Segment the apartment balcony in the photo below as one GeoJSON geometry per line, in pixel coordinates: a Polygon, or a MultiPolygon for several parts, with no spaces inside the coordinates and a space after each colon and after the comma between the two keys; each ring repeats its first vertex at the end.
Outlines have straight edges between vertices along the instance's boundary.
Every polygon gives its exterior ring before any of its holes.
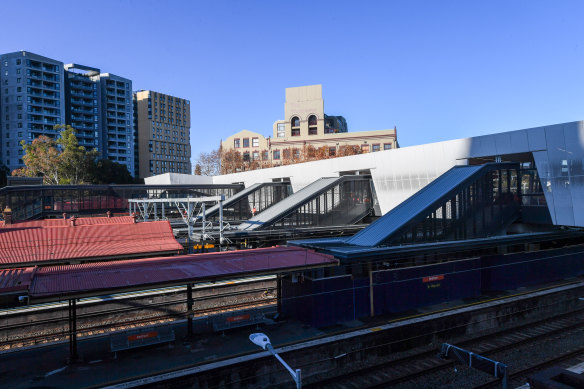
{"type": "Polygon", "coordinates": [[[51,100],[43,99],[43,105],[48,106],[50,106],[57,107],[58,105],[56,100],[51,100]]]}
{"type": "Polygon", "coordinates": [[[27,75],[31,78],[36,79],[42,79],[42,73],[40,72],[30,71],[31,72],[27,75]]]}
{"type": "Polygon", "coordinates": [[[93,110],[92,109],[84,108],[86,109],[79,107],[72,107],[72,112],[86,114],[93,114],[93,110]]]}
{"type": "Polygon", "coordinates": [[[51,81],[55,82],[58,81],[57,76],[55,74],[51,74],[43,73],[42,79],[46,81],[51,81]]]}
{"type": "Polygon", "coordinates": [[[54,65],[44,65],[43,63],[42,70],[45,72],[51,72],[55,73],[59,71],[59,70],[58,66],[54,65]]]}

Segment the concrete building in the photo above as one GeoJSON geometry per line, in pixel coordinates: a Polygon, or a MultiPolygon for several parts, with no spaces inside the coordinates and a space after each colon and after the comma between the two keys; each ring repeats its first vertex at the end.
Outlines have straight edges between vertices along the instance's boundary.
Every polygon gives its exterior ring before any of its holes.
{"type": "Polygon", "coordinates": [[[54,125],[65,124],[65,101],[63,63],[59,61],[24,51],[20,51],[0,55],[0,113],[0,153],[2,162],[9,168],[13,170],[24,166],[22,159],[23,151],[20,142],[24,140],[28,142],[41,135],[56,136],[54,125]]]}
{"type": "Polygon", "coordinates": [[[74,64],[64,65],[65,71],[65,90],[66,102],[65,107],[66,117],[66,124],[70,125],[77,130],[76,135],[79,141],[79,145],[83,146],[88,150],[97,149],[104,158],[104,152],[101,133],[102,131],[102,105],[100,99],[100,90],[99,79],[94,77],[100,74],[100,69],[74,64]]]}
{"type": "Polygon", "coordinates": [[[102,144],[102,156],[115,162],[125,165],[130,173],[134,175],[135,171],[134,158],[134,138],[133,115],[132,88],[132,80],[109,73],[102,73],[90,77],[98,86],[98,95],[101,106],[101,119],[102,125],[99,142],[102,144]]]}
{"type": "Polygon", "coordinates": [[[138,158],[139,162],[138,177],[147,177],[162,173],[182,173],[191,174],[190,119],[190,104],[189,100],[176,97],[149,90],[134,92],[134,102],[136,109],[136,123],[138,139],[138,158]]]}
{"type": "Polygon", "coordinates": [[[126,165],[130,173],[134,175],[134,136],[132,90],[132,80],[107,73],[101,73],[99,69],[76,64],[65,65],[59,61],[24,51],[0,55],[1,74],[0,79],[0,104],[1,116],[0,153],[2,161],[12,170],[23,166],[22,157],[23,151],[19,141],[24,140],[28,142],[41,135],[56,136],[55,125],[68,124],[76,129],[80,145],[89,150],[97,149],[102,157],[126,165]]]}
{"type": "Polygon", "coordinates": [[[318,155],[333,156],[338,155],[344,146],[357,146],[365,153],[398,148],[396,129],[388,130],[358,132],[350,133],[345,119],[341,116],[329,116],[324,113],[324,101],[322,97],[322,84],[300,87],[286,88],[286,100],[284,106],[284,113],[285,119],[276,121],[273,125],[273,137],[266,137],[258,133],[246,130],[241,131],[231,136],[222,142],[222,151],[238,150],[242,153],[243,161],[258,161],[262,167],[277,166],[284,164],[295,163],[300,160],[318,159],[318,155]]]}

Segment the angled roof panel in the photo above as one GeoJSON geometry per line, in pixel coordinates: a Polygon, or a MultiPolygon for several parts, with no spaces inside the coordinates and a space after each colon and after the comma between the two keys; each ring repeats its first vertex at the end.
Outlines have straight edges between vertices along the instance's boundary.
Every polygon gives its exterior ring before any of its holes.
{"type": "MultiPolygon", "coordinates": [[[[223,203],[223,209],[229,207],[244,197],[251,194],[256,190],[267,184],[268,183],[256,183],[238,192],[234,195],[226,199],[223,203]]],[[[205,217],[208,218],[218,213],[220,208],[219,203],[205,210],[205,217]]]]}
{"type": "Polygon", "coordinates": [[[318,194],[344,179],[343,177],[326,177],[316,180],[316,181],[261,212],[247,221],[239,225],[237,229],[244,231],[256,230],[272,224],[318,194]]]}
{"type": "Polygon", "coordinates": [[[346,240],[346,244],[362,246],[375,246],[379,245],[417,216],[427,211],[427,209],[488,165],[477,165],[475,166],[455,166],[430,183],[366,228],[356,234],[352,237],[346,240]]]}

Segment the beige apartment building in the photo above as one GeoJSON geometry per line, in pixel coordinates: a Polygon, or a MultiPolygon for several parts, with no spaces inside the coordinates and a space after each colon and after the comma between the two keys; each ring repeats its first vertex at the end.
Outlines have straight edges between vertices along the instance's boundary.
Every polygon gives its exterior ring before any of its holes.
{"type": "Polygon", "coordinates": [[[276,121],[273,125],[273,133],[271,137],[266,137],[258,133],[246,130],[241,131],[231,136],[222,142],[222,154],[232,150],[238,150],[242,155],[243,162],[259,162],[258,167],[274,166],[342,155],[358,152],[365,153],[393,149],[398,147],[396,129],[358,132],[349,133],[345,119],[341,116],[329,116],[324,113],[324,101],[322,95],[322,85],[312,85],[300,87],[286,88],[286,100],[284,106],[284,113],[285,119],[276,121]]]}
{"type": "Polygon", "coordinates": [[[138,133],[138,156],[139,164],[138,175],[142,178],[164,173],[178,173],[191,174],[190,117],[190,104],[188,100],[153,91],[148,90],[134,92],[134,108],[138,133]]]}

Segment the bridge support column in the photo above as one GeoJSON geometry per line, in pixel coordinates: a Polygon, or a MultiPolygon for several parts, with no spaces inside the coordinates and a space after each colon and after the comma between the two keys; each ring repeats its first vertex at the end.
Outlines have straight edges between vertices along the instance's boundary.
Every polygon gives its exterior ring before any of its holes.
{"type": "Polygon", "coordinates": [[[193,309],[194,301],[192,295],[192,284],[188,284],[187,287],[187,337],[189,338],[193,336],[193,309]]]}
{"type": "Polygon", "coordinates": [[[68,311],[69,315],[69,364],[73,363],[77,360],[78,356],[77,347],[77,328],[76,305],[76,299],[69,299],[69,307],[68,311]]]}

